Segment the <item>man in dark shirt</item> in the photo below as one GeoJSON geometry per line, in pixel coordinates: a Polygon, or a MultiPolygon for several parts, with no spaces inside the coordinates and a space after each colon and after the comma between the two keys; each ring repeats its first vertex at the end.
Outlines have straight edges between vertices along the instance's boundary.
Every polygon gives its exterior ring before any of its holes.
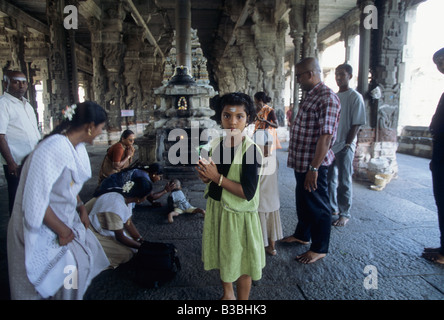
{"type": "MultiPolygon", "coordinates": [[[[433,139],[433,147],[432,160],[430,163],[430,167],[432,174],[433,186],[433,190],[438,213],[438,218],[440,233],[440,248],[425,248],[422,256],[427,259],[440,264],[444,264],[444,92],[440,100],[437,108],[430,125],[430,129],[433,139]]],[[[444,74],[444,47],[434,54],[433,60],[440,72],[444,74]]]]}

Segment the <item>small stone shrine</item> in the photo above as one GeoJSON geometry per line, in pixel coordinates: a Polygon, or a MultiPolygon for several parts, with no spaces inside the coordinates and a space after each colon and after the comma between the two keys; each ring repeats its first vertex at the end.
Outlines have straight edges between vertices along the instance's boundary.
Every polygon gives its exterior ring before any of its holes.
{"type": "Polygon", "coordinates": [[[159,162],[165,167],[165,175],[174,177],[185,176],[190,177],[195,175],[193,167],[198,160],[199,155],[197,149],[200,145],[208,143],[207,129],[212,129],[216,127],[216,122],[209,118],[216,113],[210,107],[210,98],[214,97],[217,93],[209,83],[205,57],[204,57],[195,31],[191,29],[192,37],[192,77],[187,66],[177,65],[176,54],[176,43],[174,42],[166,61],[163,85],[153,90],[161,106],[155,106],[150,122],[145,129],[144,136],[138,140],[140,160],[148,163],[159,162]],[[173,76],[171,70],[175,70],[173,76]]]}

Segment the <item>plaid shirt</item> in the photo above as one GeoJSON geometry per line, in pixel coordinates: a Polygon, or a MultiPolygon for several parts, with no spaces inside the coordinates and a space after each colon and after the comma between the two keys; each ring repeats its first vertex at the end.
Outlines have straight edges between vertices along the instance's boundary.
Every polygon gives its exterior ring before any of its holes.
{"type": "Polygon", "coordinates": [[[306,172],[310,163],[314,157],[318,140],[321,135],[328,134],[332,135],[331,144],[326,156],[321,165],[326,166],[330,165],[334,159],[334,152],[330,149],[336,138],[336,134],[339,120],[340,110],[340,101],[337,95],[328,87],[323,82],[319,82],[314,88],[307,92],[305,99],[301,103],[294,123],[291,127],[290,135],[289,152],[287,166],[294,169],[297,172],[306,172]]]}

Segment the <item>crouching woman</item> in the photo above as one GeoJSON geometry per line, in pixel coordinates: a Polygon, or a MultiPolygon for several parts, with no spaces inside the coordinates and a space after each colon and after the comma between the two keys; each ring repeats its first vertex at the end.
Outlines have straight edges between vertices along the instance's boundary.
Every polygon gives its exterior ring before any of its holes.
{"type": "Polygon", "coordinates": [[[152,184],[147,178],[138,177],[128,181],[122,188],[115,188],[110,192],[105,193],[100,196],[94,204],[89,215],[91,223],[90,227],[93,232],[101,244],[110,262],[110,267],[115,268],[131,259],[137,251],[143,241],[141,235],[132,221],[132,203],[139,203],[145,201],[147,197],[152,191],[152,184]]]}

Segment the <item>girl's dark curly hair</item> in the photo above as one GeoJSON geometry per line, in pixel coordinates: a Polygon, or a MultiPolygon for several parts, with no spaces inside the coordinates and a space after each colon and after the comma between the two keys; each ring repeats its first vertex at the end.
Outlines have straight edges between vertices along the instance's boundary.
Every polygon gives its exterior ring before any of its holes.
{"type": "Polygon", "coordinates": [[[244,106],[245,111],[247,115],[247,123],[250,124],[255,121],[256,113],[256,109],[254,105],[253,101],[249,95],[239,92],[233,92],[235,93],[230,93],[223,95],[220,99],[218,104],[214,107],[215,113],[216,111],[215,118],[216,122],[221,125],[221,119],[222,111],[226,105],[235,106],[244,106]]]}

